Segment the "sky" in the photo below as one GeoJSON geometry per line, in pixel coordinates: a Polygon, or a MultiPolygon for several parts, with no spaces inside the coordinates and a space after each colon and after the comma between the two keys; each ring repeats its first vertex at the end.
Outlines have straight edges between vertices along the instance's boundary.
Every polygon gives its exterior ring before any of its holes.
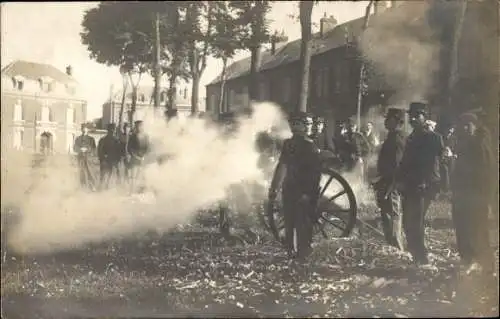
{"type": "MultiPolygon", "coordinates": [[[[2,68],[17,59],[50,64],[63,71],[67,65],[72,65],[74,77],[81,84],[83,97],[88,103],[88,112],[87,116],[89,120],[100,117],[102,112],[102,105],[109,97],[112,84],[117,91],[121,86],[121,77],[116,67],[109,67],[99,64],[90,58],[86,47],[80,43],[81,22],[86,11],[97,6],[99,2],[3,2],[1,6],[1,64],[2,68]]],[[[314,7],[312,17],[313,23],[318,23],[323,14],[332,15],[341,23],[363,16],[368,1],[329,1],[323,1],[314,7]]],[[[293,1],[274,2],[269,16],[272,30],[284,30],[290,41],[300,38],[300,24],[289,15],[298,16],[298,1],[293,1]]],[[[200,84],[200,100],[205,98],[205,85],[212,81],[221,71],[222,67],[221,61],[210,58],[200,84]]],[[[233,60],[237,60],[249,56],[249,52],[240,52],[233,60]]],[[[152,85],[153,81],[150,77],[142,79],[141,84],[152,85]]]]}

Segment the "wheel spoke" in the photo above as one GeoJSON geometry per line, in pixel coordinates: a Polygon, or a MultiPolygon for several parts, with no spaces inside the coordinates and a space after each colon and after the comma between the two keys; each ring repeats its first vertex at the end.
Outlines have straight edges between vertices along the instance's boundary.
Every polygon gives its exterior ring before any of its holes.
{"type": "Polygon", "coordinates": [[[329,198],[328,201],[331,202],[338,198],[339,197],[345,194],[346,194],[346,190],[342,190],[342,191],[335,195],[329,198]]]}
{"type": "Polygon", "coordinates": [[[328,180],[325,184],[325,185],[321,191],[320,193],[320,197],[323,196],[323,195],[328,187],[332,181],[333,180],[333,176],[330,176],[328,180]]]}
{"type": "MultiPolygon", "coordinates": [[[[324,217],[325,216],[321,216],[321,218],[329,224],[343,231],[346,228],[340,228],[342,227],[334,223],[330,220],[329,219],[324,217]]],[[[339,218],[339,220],[341,220],[345,225],[345,222],[343,220],[339,218]]]]}

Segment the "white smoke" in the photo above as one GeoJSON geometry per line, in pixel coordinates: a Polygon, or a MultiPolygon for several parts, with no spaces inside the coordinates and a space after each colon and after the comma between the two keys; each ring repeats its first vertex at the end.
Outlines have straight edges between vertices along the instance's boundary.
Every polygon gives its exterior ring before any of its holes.
{"type": "MultiPolygon", "coordinates": [[[[180,223],[189,221],[199,210],[226,199],[229,187],[243,182],[265,184],[265,177],[257,166],[258,153],[255,148],[255,140],[258,133],[276,126],[282,128],[276,133],[283,138],[289,137],[290,132],[284,116],[276,105],[268,103],[256,104],[251,118],[240,118],[238,130],[231,135],[227,134],[218,126],[199,118],[188,119],[184,125],[174,119],[166,125],[160,115],[146,114],[145,126],[153,142],[153,155],[144,170],[144,182],[150,192],[141,198],[136,195],[131,197],[117,189],[94,193],[82,191],[78,184],[78,172],[68,158],[56,162],[50,161],[40,170],[45,175],[34,181],[34,176],[24,176],[13,174],[9,180],[2,178],[2,190],[21,181],[25,184],[35,185],[29,195],[23,196],[23,189],[3,195],[1,200],[17,204],[21,211],[21,220],[9,234],[9,243],[12,248],[22,253],[45,252],[76,247],[87,243],[122,237],[146,230],[166,230],[180,223]],[[169,153],[173,158],[159,166],[153,159],[156,155],[169,153]]],[[[16,165],[11,168],[21,172],[28,167],[16,165]]],[[[3,164],[2,171],[7,170],[3,164]]]]}

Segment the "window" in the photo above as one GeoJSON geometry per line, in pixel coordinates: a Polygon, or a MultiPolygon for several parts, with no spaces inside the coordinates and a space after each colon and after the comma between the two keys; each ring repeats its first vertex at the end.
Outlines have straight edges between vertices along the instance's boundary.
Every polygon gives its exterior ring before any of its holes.
{"type": "Polygon", "coordinates": [[[187,99],[187,88],[184,88],[183,93],[183,98],[186,99],[187,99]]]}
{"type": "Polygon", "coordinates": [[[19,98],[14,106],[14,121],[20,121],[24,120],[23,107],[22,102],[19,98]]]}
{"type": "Polygon", "coordinates": [[[74,109],[72,105],[70,105],[67,110],[66,117],[66,121],[69,125],[71,123],[72,125],[75,121],[75,114],[74,109]]]}
{"type": "Polygon", "coordinates": [[[233,104],[234,104],[236,96],[236,93],[234,89],[231,89],[229,92],[228,105],[228,109],[229,111],[229,106],[233,104]]]}
{"type": "Polygon", "coordinates": [[[283,102],[288,102],[290,101],[291,89],[291,79],[288,75],[287,77],[285,77],[283,84],[283,102]]]}
{"type": "Polygon", "coordinates": [[[49,122],[51,118],[51,111],[48,105],[48,101],[43,101],[43,103],[41,111],[41,121],[45,122],[49,122]]]}

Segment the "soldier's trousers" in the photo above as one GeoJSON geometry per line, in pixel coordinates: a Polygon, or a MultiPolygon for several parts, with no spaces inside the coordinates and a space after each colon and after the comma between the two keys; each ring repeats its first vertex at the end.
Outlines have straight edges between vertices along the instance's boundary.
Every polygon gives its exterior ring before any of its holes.
{"type": "Polygon", "coordinates": [[[82,187],[90,188],[90,189],[94,188],[95,184],[95,182],[94,177],[91,171],[90,165],[87,157],[78,157],[79,176],[80,178],[80,183],[82,187]]]}
{"type": "Polygon", "coordinates": [[[311,246],[313,231],[312,217],[316,208],[315,200],[303,201],[300,200],[303,194],[298,194],[294,192],[289,192],[283,191],[283,203],[285,232],[285,247],[289,253],[296,253],[298,258],[304,258],[308,256],[311,251],[311,246]],[[297,245],[295,246],[295,240],[297,245]]]}
{"type": "Polygon", "coordinates": [[[404,244],[402,224],[402,206],[400,192],[396,190],[389,191],[387,187],[383,187],[377,190],[377,202],[381,211],[382,225],[385,238],[387,243],[401,250],[404,250],[404,244]]]}
{"type": "Polygon", "coordinates": [[[407,190],[403,195],[403,227],[406,237],[407,245],[407,249],[412,255],[415,261],[421,263],[428,263],[427,250],[425,243],[425,217],[431,202],[432,196],[425,191],[417,190],[407,190]]]}
{"type": "Polygon", "coordinates": [[[490,246],[488,221],[489,205],[488,201],[483,198],[482,194],[478,194],[473,191],[469,192],[454,192],[452,199],[452,216],[455,229],[456,241],[459,254],[462,260],[466,263],[470,263],[474,261],[478,262],[484,267],[489,268],[493,266],[493,252],[490,246]]]}
{"type": "Polygon", "coordinates": [[[109,182],[113,173],[113,171],[116,175],[117,181],[120,181],[121,177],[118,165],[118,163],[114,163],[106,161],[101,161],[100,164],[100,183],[101,189],[107,189],[109,186],[109,182]]]}

